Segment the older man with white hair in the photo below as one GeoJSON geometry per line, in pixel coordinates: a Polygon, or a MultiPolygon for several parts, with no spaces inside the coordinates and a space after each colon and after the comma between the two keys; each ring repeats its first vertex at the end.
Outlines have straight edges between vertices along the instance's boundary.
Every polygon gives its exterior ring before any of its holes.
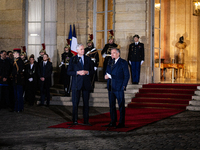
{"type": "Polygon", "coordinates": [[[73,124],[78,124],[77,119],[78,121],[78,107],[80,99],[80,94],[82,91],[83,105],[83,110],[84,124],[89,125],[89,99],[90,91],[92,90],[91,81],[90,77],[94,74],[94,69],[93,64],[90,57],[84,55],[84,47],[82,44],[78,44],[77,46],[77,50],[78,54],[70,59],[70,60],[67,73],[70,76],[72,76],[72,96],[73,112],[73,116],[72,121],[73,119],[73,124]]]}

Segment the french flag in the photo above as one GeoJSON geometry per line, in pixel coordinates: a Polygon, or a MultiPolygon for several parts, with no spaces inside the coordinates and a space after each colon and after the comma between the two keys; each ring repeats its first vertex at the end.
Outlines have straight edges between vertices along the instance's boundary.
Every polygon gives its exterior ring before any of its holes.
{"type": "Polygon", "coordinates": [[[75,25],[73,25],[73,31],[71,45],[71,52],[75,55],[77,55],[77,49],[76,51],[77,44],[77,40],[75,28],[75,25]]]}

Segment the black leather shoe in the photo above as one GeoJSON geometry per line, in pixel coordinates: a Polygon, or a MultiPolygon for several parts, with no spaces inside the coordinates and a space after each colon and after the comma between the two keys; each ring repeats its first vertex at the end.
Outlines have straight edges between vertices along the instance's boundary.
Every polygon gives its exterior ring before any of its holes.
{"type": "Polygon", "coordinates": [[[115,123],[111,123],[111,122],[107,125],[102,126],[105,127],[115,127],[117,125],[115,123]]]}
{"type": "Polygon", "coordinates": [[[124,128],[125,126],[125,124],[120,123],[115,127],[118,128],[124,128]]]}
{"type": "Polygon", "coordinates": [[[73,125],[77,125],[79,123],[75,121],[74,123],[73,121],[73,125]]]}
{"type": "Polygon", "coordinates": [[[89,126],[93,126],[88,122],[84,122],[84,125],[89,126]]]}

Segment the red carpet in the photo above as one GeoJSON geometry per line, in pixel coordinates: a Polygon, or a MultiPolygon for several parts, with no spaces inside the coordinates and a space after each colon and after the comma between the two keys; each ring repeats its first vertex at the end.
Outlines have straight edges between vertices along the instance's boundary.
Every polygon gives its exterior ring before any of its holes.
{"type": "Polygon", "coordinates": [[[199,86],[199,84],[156,84],[150,83],[152,84],[147,84],[142,87],[132,100],[132,102],[128,104],[128,107],[131,108],[156,108],[160,109],[164,108],[171,109],[181,109],[185,110],[188,105],[189,105],[189,101],[192,100],[192,96],[193,96],[195,91],[197,90],[197,86],[199,86]]]}
{"type": "MultiPolygon", "coordinates": [[[[102,127],[102,125],[105,125],[109,123],[110,121],[110,114],[108,113],[98,115],[90,117],[89,120],[92,126],[83,126],[81,125],[73,126],[69,129],[86,130],[91,130],[106,131],[126,132],[141,127],[150,123],[152,123],[176,114],[182,112],[183,110],[162,109],[157,109],[143,108],[137,109],[139,108],[126,108],[126,112],[125,123],[126,128],[122,128],[118,129],[114,128],[109,128],[107,131],[107,127],[102,127]]],[[[68,123],[70,123],[71,122],[66,122],[64,123],[48,127],[49,128],[67,128],[69,127],[68,123]]],[[[82,120],[77,121],[82,124],[83,120],[82,120]]],[[[119,110],[118,112],[118,121],[119,119],[119,110]]]]}

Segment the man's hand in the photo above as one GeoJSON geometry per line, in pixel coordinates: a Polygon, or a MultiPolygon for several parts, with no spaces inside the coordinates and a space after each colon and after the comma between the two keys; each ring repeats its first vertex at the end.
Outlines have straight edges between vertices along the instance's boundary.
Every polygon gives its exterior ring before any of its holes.
{"type": "Polygon", "coordinates": [[[105,78],[106,80],[110,78],[109,77],[108,75],[105,75],[105,78]]]}
{"type": "Polygon", "coordinates": [[[6,82],[7,80],[7,78],[3,78],[3,82],[6,82]]]}
{"type": "Polygon", "coordinates": [[[77,71],[77,75],[82,75],[80,76],[86,75],[90,72],[83,70],[80,71],[77,71]]]}
{"type": "Polygon", "coordinates": [[[43,77],[40,78],[41,81],[45,81],[45,78],[43,77]]]}

